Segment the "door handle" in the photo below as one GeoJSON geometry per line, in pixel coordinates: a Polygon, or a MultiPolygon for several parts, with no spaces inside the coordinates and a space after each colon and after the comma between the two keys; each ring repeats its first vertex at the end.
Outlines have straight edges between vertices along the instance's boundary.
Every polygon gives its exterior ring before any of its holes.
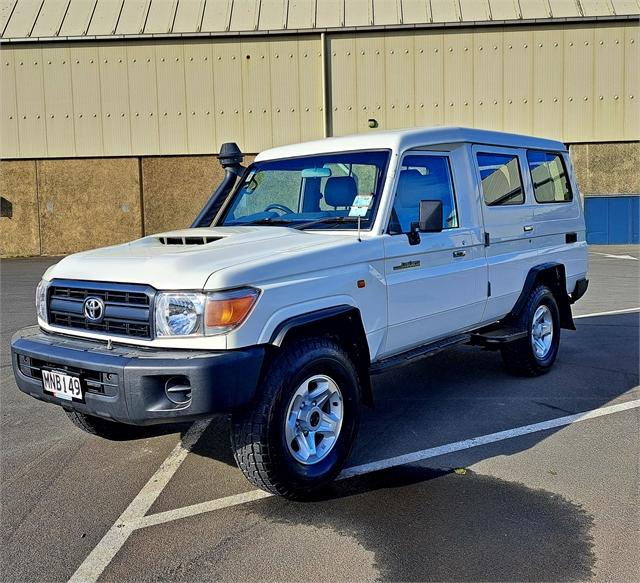
{"type": "Polygon", "coordinates": [[[529,232],[533,231],[534,227],[531,225],[525,225],[523,228],[523,229],[525,232],[529,232]]]}
{"type": "Polygon", "coordinates": [[[466,255],[466,251],[463,250],[453,251],[453,257],[456,258],[462,257],[466,255]]]}

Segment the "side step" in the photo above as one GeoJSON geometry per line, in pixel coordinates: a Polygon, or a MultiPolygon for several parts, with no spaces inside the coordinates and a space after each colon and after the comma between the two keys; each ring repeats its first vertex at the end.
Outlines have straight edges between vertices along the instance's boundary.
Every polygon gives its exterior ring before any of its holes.
{"type": "Polygon", "coordinates": [[[462,334],[417,347],[411,350],[373,362],[370,366],[369,373],[373,376],[387,371],[388,369],[413,363],[419,359],[431,356],[453,345],[470,342],[471,334],[462,334]]]}
{"type": "Polygon", "coordinates": [[[497,324],[475,332],[470,335],[469,345],[482,346],[492,349],[497,349],[501,346],[507,343],[527,337],[527,330],[525,330],[504,324],[504,325],[497,324]]]}

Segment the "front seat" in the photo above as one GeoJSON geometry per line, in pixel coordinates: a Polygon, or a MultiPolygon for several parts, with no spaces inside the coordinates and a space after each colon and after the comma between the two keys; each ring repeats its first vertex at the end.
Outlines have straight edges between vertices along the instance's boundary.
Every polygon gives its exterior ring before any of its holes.
{"type": "Polygon", "coordinates": [[[440,200],[443,204],[443,228],[457,226],[456,210],[453,206],[452,193],[451,194],[449,179],[446,173],[439,171],[434,168],[423,178],[426,196],[425,198],[431,200],[440,200]]]}
{"type": "Polygon", "coordinates": [[[410,231],[411,223],[419,221],[419,208],[421,200],[440,200],[443,204],[443,228],[457,226],[457,217],[453,206],[448,177],[437,173],[433,168],[426,176],[414,169],[402,170],[399,176],[396,198],[394,205],[394,209],[401,231],[405,233],[410,231]]]}
{"type": "Polygon", "coordinates": [[[355,179],[350,176],[340,176],[338,177],[331,177],[327,179],[324,190],[324,200],[327,205],[333,207],[336,211],[338,207],[347,208],[351,207],[357,195],[357,187],[355,179]]]}
{"type": "Polygon", "coordinates": [[[397,219],[401,232],[406,233],[410,231],[411,223],[419,220],[419,201],[427,198],[423,182],[424,177],[418,170],[410,169],[401,171],[399,175],[394,206],[395,215],[397,219]]]}

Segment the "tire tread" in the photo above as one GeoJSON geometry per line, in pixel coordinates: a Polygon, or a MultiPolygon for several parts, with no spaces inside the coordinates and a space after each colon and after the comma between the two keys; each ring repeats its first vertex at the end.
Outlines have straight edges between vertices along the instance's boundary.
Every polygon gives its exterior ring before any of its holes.
{"type": "Polygon", "coordinates": [[[135,428],[122,423],[114,422],[102,419],[72,410],[64,409],[68,418],[75,427],[89,434],[112,440],[120,440],[129,436],[135,428]]]}
{"type": "Polygon", "coordinates": [[[277,453],[270,451],[268,435],[270,406],[280,389],[280,380],[286,379],[295,368],[297,362],[310,352],[318,350],[330,350],[340,355],[344,365],[352,369],[352,373],[357,379],[357,373],[348,354],[338,344],[327,338],[307,338],[283,349],[275,358],[262,377],[265,381],[259,396],[253,407],[232,415],[232,423],[231,438],[234,457],[238,466],[246,477],[253,485],[270,493],[292,499],[303,499],[308,497],[310,492],[290,487],[282,477],[277,453]]]}
{"type": "MultiPolygon", "coordinates": [[[[529,334],[524,338],[505,345],[501,350],[504,365],[507,371],[514,376],[535,377],[544,374],[550,370],[551,366],[545,367],[541,367],[536,361],[531,348],[529,334]]],[[[538,285],[532,291],[515,324],[516,326],[525,328],[529,331],[529,316],[540,302],[542,297],[549,294],[553,297],[551,290],[547,287],[543,285],[538,285]]],[[[560,330],[559,326],[553,331],[559,338],[560,330]]],[[[556,304],[553,308],[556,314],[559,312],[556,304]]]]}

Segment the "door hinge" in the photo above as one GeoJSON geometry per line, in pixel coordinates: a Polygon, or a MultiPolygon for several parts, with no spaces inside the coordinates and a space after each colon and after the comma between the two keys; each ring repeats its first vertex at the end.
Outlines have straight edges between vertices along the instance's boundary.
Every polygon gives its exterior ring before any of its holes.
{"type": "Polygon", "coordinates": [[[491,283],[492,282],[488,281],[487,292],[487,296],[490,297],[491,297],[491,283]]]}

